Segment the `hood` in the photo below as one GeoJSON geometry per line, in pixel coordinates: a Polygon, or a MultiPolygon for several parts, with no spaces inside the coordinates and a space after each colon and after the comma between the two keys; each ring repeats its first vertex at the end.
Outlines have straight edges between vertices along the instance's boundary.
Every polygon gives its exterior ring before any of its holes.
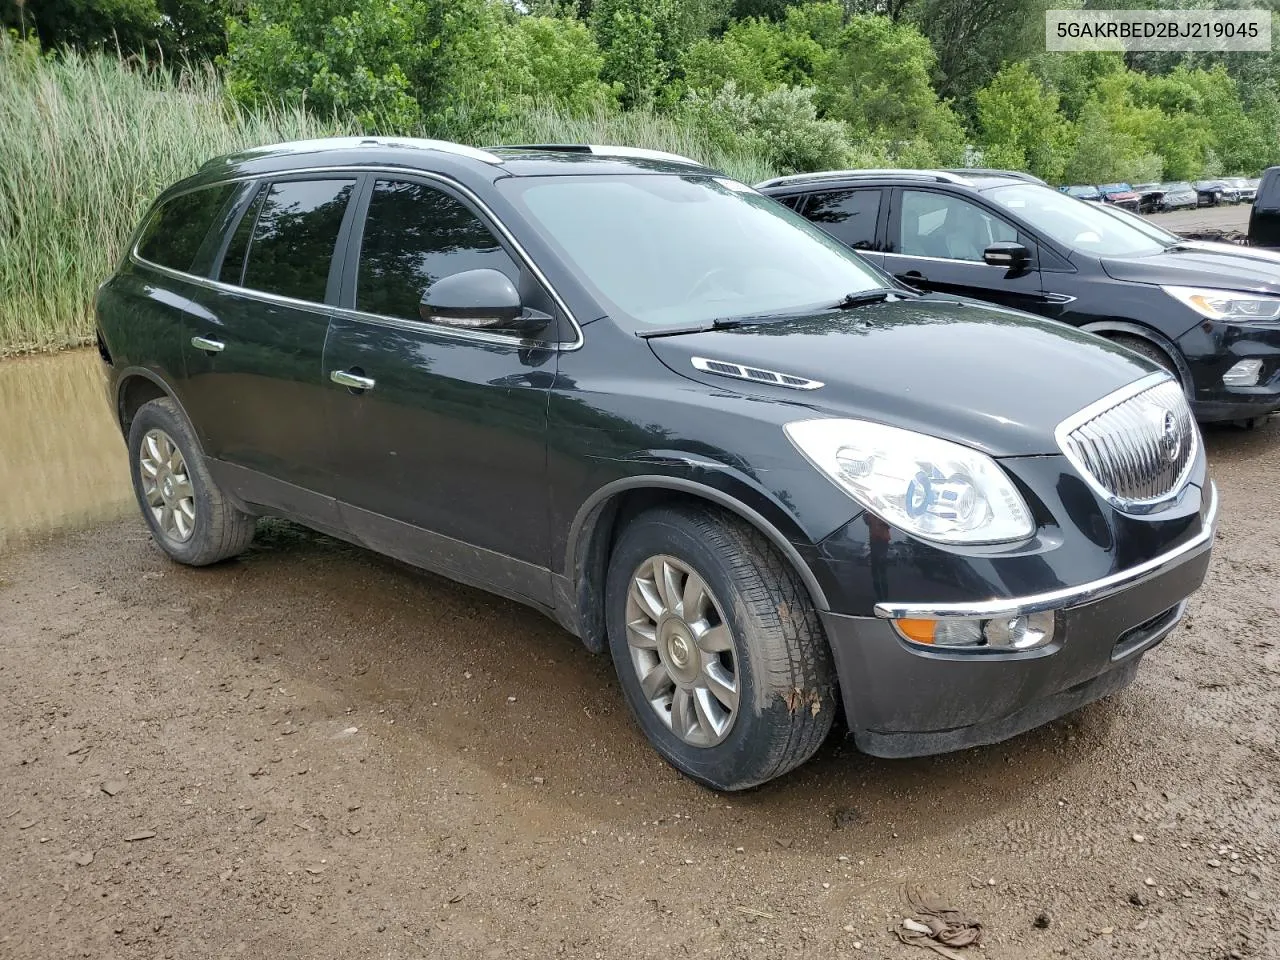
{"type": "Polygon", "coordinates": [[[1104,258],[1100,263],[1107,274],[1117,280],[1154,284],[1162,284],[1280,294],[1280,266],[1274,258],[1257,256],[1261,251],[1248,252],[1249,248],[1222,249],[1216,246],[1207,249],[1204,243],[1191,242],[1149,257],[1104,258]]]}
{"type": "Polygon", "coordinates": [[[1139,199],[1139,194],[1132,191],[1112,191],[1101,194],[1110,202],[1119,202],[1135,200],[1139,199]]]}
{"type": "Polygon", "coordinates": [[[1247,260],[1260,261],[1271,264],[1273,272],[1280,272],[1280,250],[1245,246],[1217,241],[1193,241],[1189,240],[1181,242],[1180,246],[1210,253],[1239,257],[1247,260]]]}
{"type": "Polygon", "coordinates": [[[1149,362],[1098,337],[1049,321],[972,302],[923,299],[868,305],[845,311],[763,323],[739,328],[649,339],[648,343],[660,360],[676,373],[722,390],[809,406],[828,415],[865,418],[960,442],[994,456],[1059,454],[1053,431],[1061,421],[1107,394],[1158,369],[1149,362]],[[694,360],[742,365],[823,384],[807,390],[745,380],[697,369],[694,360]]]}

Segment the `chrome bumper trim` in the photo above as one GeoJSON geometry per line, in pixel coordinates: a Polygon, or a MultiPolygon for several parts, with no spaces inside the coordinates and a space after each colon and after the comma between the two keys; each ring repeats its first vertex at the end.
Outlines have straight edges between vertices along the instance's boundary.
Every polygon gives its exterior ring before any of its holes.
{"type": "Polygon", "coordinates": [[[1022,597],[958,603],[878,603],[874,609],[876,617],[891,619],[906,618],[951,618],[986,619],[1002,616],[1011,616],[1075,606],[1097,600],[1159,575],[1211,548],[1218,517],[1219,498],[1216,485],[1209,481],[1209,505],[1204,517],[1202,530],[1194,538],[1171,551],[1128,569],[1082,585],[1022,597]]]}

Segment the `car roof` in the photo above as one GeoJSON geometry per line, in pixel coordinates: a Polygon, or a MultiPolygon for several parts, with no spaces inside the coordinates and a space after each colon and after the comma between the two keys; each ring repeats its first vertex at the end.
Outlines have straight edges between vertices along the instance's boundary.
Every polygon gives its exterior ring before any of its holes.
{"type": "Polygon", "coordinates": [[[837,186],[859,183],[870,185],[909,182],[929,182],[947,184],[981,190],[997,186],[1028,182],[1047,186],[1043,180],[1022,172],[986,168],[942,169],[914,169],[891,168],[887,169],[857,169],[824,171],[776,177],[756,184],[756,189],[766,192],[783,192],[794,188],[798,190],[816,185],[837,186]]]}
{"type": "Polygon", "coordinates": [[[724,175],[692,159],[667,152],[630,147],[581,144],[551,144],[500,146],[483,149],[441,140],[372,136],[323,138],[272,144],[214,158],[205,163],[195,174],[170,189],[177,190],[234,177],[247,177],[320,167],[393,167],[448,174],[472,181],[518,177],[596,174],[675,174],[724,175]]]}

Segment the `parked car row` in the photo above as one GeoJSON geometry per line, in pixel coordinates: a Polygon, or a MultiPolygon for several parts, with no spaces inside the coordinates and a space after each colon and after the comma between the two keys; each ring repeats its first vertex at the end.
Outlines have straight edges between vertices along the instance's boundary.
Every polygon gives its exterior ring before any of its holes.
{"type": "Polygon", "coordinates": [[[779,178],[752,188],[686,158],[648,151],[575,145],[478,149],[435,141],[371,138],[288,143],[217,159],[161,194],[96,298],[98,341],[141,512],[157,545],[178,562],[205,566],[246,550],[258,516],[277,515],[534,607],[611,659],[635,721],[659,753],[687,776],[717,789],[745,789],[791,770],[818,750],[839,709],[862,750],[893,758],[1005,740],[1127,686],[1144,656],[1174,630],[1207,571],[1219,506],[1195,417],[1254,417],[1280,404],[1280,279],[1270,264],[1162,239],[1025,175],[996,171],[848,171],[779,178]]]}
{"type": "Polygon", "coordinates": [[[1112,204],[1142,213],[1163,212],[1179,209],[1230,203],[1253,202],[1260,180],[1232,177],[1194,182],[1180,181],[1141,184],[1115,183],[1098,186],[1086,185],[1060,186],[1059,191],[1078,199],[1112,204]]]}

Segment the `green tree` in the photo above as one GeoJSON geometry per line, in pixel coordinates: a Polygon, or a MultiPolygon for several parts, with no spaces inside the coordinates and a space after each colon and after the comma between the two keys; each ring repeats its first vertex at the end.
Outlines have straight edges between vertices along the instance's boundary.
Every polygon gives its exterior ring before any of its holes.
{"type": "Polygon", "coordinates": [[[713,93],[732,80],[740,92],[760,94],[779,87],[812,85],[816,76],[824,71],[829,54],[813,37],[791,25],[753,18],[732,23],[719,40],[705,38],[695,43],[684,56],[681,64],[688,89],[713,93]]]}
{"type": "Polygon", "coordinates": [[[630,107],[650,107],[654,102],[659,85],[667,78],[668,71],[659,54],[663,42],[655,15],[663,4],[620,0],[603,0],[592,9],[592,28],[603,53],[602,77],[619,86],[623,105],[630,107]]]}
{"type": "Polygon", "coordinates": [[[46,49],[56,50],[66,47],[83,50],[103,47],[175,62],[208,60],[223,52],[226,44],[225,20],[234,10],[229,0],[35,0],[0,0],[0,27],[12,28],[21,34],[37,36],[46,49]]]}
{"type": "Polygon", "coordinates": [[[411,130],[434,112],[447,109],[461,96],[483,97],[491,90],[501,55],[494,36],[507,27],[508,12],[483,0],[251,0],[243,20],[229,23],[228,53],[223,61],[231,94],[247,106],[267,102],[304,103],[320,113],[354,116],[366,128],[393,131],[411,130]]]}
{"type": "Polygon", "coordinates": [[[901,152],[913,144],[912,156],[932,156],[937,163],[958,163],[962,158],[966,135],[960,120],[948,104],[939,99],[929,80],[936,59],[929,41],[915,27],[878,16],[860,15],[852,17],[839,39],[821,89],[827,116],[847,122],[856,138],[884,139],[892,145],[894,152],[901,152]]]}
{"type": "Polygon", "coordinates": [[[1043,85],[1024,61],[1005,66],[975,97],[981,141],[989,165],[1025,169],[1049,181],[1059,181],[1064,171],[1072,138],[1072,127],[1059,112],[1058,95],[1043,85]]]}
{"type": "Polygon", "coordinates": [[[503,88],[513,93],[560,105],[575,113],[616,104],[616,96],[612,88],[600,80],[604,59],[590,32],[582,21],[568,17],[522,16],[505,35],[502,62],[503,88]]]}

